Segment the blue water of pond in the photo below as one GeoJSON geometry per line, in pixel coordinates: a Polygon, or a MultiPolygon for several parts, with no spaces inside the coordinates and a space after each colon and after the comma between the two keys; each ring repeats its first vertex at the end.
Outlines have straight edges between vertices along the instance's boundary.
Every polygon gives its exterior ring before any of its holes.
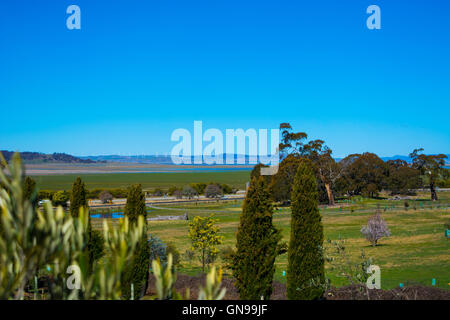
{"type": "MultiPolygon", "coordinates": [[[[109,218],[116,219],[123,218],[124,216],[123,212],[106,212],[104,213],[100,213],[90,214],[91,218],[109,218]]],[[[151,210],[147,210],[147,213],[151,212],[151,210]]]]}
{"type": "Polygon", "coordinates": [[[110,218],[114,219],[123,218],[123,212],[116,212],[112,213],[107,213],[95,214],[91,214],[91,217],[94,218],[110,218]]]}

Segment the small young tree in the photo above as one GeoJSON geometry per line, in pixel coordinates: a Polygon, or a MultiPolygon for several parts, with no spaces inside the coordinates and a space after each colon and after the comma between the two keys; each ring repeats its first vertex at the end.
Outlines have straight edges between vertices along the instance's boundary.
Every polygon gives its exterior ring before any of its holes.
{"type": "Polygon", "coordinates": [[[222,191],[220,187],[216,184],[209,184],[205,189],[204,194],[205,192],[205,197],[210,198],[220,198],[222,195],[222,191]]]}
{"type": "Polygon", "coordinates": [[[312,282],[318,284],[324,282],[324,266],[323,243],[324,238],[320,212],[318,208],[318,195],[316,178],[312,167],[312,163],[305,159],[300,162],[294,181],[292,193],[292,202],[291,209],[292,213],[291,222],[291,230],[288,254],[287,287],[287,297],[292,300],[308,300],[319,299],[323,293],[323,288],[318,285],[313,285],[312,282]]]}
{"type": "Polygon", "coordinates": [[[108,191],[104,190],[99,194],[99,198],[103,204],[111,202],[113,200],[113,196],[108,191]]]}
{"type": "Polygon", "coordinates": [[[371,242],[372,246],[376,246],[379,239],[383,237],[389,237],[391,234],[387,225],[385,221],[381,216],[378,210],[377,213],[369,218],[367,226],[362,226],[361,231],[362,235],[369,241],[371,242]]]}
{"type": "Polygon", "coordinates": [[[215,224],[218,221],[214,219],[212,215],[208,217],[195,216],[193,220],[189,224],[189,236],[191,240],[192,250],[198,250],[201,263],[202,263],[202,270],[205,271],[205,265],[209,264],[218,254],[218,250],[216,246],[222,243],[223,237],[218,235],[219,229],[215,224]]]}

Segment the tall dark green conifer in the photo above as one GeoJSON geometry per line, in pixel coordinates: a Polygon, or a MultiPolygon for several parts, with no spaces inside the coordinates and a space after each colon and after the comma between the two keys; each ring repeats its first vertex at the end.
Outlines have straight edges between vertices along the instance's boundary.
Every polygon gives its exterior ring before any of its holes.
{"type": "Polygon", "coordinates": [[[34,208],[36,208],[38,204],[37,193],[36,188],[36,184],[35,180],[28,176],[27,176],[24,181],[23,187],[24,197],[24,198],[29,200],[34,208]]]}
{"type": "Polygon", "coordinates": [[[294,300],[304,300],[319,299],[324,292],[318,284],[323,284],[324,278],[323,237],[323,227],[321,221],[321,216],[318,207],[318,195],[316,178],[311,164],[309,160],[302,160],[299,166],[295,177],[292,191],[291,208],[292,213],[291,222],[291,230],[288,254],[287,287],[287,298],[294,300]]]}
{"type": "MultiPolygon", "coordinates": [[[[88,272],[93,272],[94,262],[99,259],[100,259],[103,254],[104,244],[104,240],[102,234],[96,230],[92,230],[90,215],[88,217],[88,227],[87,234],[88,238],[86,251],[89,264],[89,268],[88,272]]],[[[73,185],[71,194],[70,199],[70,206],[69,210],[71,215],[74,217],[79,217],[79,211],[82,207],[83,209],[88,210],[87,190],[84,183],[78,176],[73,185]]]]}
{"type": "Polygon", "coordinates": [[[124,213],[128,218],[130,223],[136,223],[140,214],[146,218],[145,195],[142,190],[141,185],[132,185],[128,191],[127,200],[124,213]]]}
{"type": "Polygon", "coordinates": [[[78,217],[80,208],[85,207],[87,207],[88,204],[87,199],[87,193],[84,182],[82,181],[80,177],[77,177],[76,181],[74,183],[72,188],[72,192],[70,198],[70,212],[73,217],[78,217]]]}
{"type": "Polygon", "coordinates": [[[148,282],[150,263],[150,247],[148,242],[146,214],[145,195],[142,191],[141,185],[132,185],[128,192],[127,201],[124,214],[128,217],[130,224],[134,224],[137,223],[138,217],[142,215],[145,221],[144,232],[140,241],[135,250],[131,263],[126,267],[121,285],[122,289],[123,298],[128,299],[131,297],[131,283],[134,287],[134,297],[139,298],[143,296],[147,288],[148,282]]]}
{"type": "Polygon", "coordinates": [[[252,178],[243,206],[237,237],[236,252],[233,257],[233,275],[236,280],[235,285],[239,292],[241,299],[259,300],[263,295],[264,299],[269,299],[272,292],[272,287],[273,275],[275,270],[274,261],[279,252],[279,242],[281,239],[280,231],[275,228],[272,221],[273,210],[267,185],[263,176],[252,178]]]}

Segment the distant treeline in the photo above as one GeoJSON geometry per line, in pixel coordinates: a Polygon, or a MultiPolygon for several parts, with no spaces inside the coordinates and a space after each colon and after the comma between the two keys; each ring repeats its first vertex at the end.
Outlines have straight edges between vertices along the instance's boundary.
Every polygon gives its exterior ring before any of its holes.
{"type": "MultiPolygon", "coordinates": [[[[87,199],[99,199],[100,194],[102,191],[106,191],[110,193],[114,198],[126,198],[128,193],[128,189],[125,189],[118,188],[114,189],[97,189],[87,190],[87,199]]],[[[58,193],[62,192],[69,198],[71,194],[71,191],[62,190],[56,191],[58,190],[39,190],[38,193],[38,199],[40,200],[49,199],[53,199],[54,195],[58,193]]]]}
{"type": "MultiPolygon", "coordinates": [[[[294,132],[289,123],[282,123],[280,127],[282,139],[279,147],[281,162],[275,175],[265,176],[269,185],[272,199],[277,202],[286,203],[290,202],[294,177],[300,164],[305,161],[314,169],[318,187],[319,201],[323,203],[327,202],[333,206],[335,196],[344,197],[359,195],[370,197],[377,197],[382,190],[389,190],[391,194],[405,194],[414,193],[416,188],[429,187],[432,200],[438,200],[436,187],[448,187],[450,183],[450,177],[449,170],[445,169],[445,164],[448,157],[444,154],[430,155],[424,154],[422,148],[413,150],[409,157],[409,161],[397,159],[384,162],[380,157],[373,153],[367,152],[360,154],[352,154],[337,162],[332,156],[332,151],[323,140],[307,140],[308,136],[303,132],[294,132]]],[[[252,172],[251,177],[259,176],[262,164],[258,164],[252,172]]]]}
{"type": "MultiPolygon", "coordinates": [[[[215,186],[216,188],[209,187],[210,189],[214,189],[212,193],[221,194],[229,194],[236,193],[237,189],[232,188],[230,185],[213,182],[208,183],[192,183],[182,187],[173,186],[168,188],[157,188],[146,191],[147,196],[162,196],[164,195],[180,197],[184,196],[187,197],[191,197],[199,195],[204,195],[208,186],[215,186]]],[[[110,189],[106,188],[97,188],[95,189],[87,190],[87,199],[100,199],[101,192],[107,192],[114,198],[126,198],[128,194],[128,188],[114,188],[110,189]]],[[[54,199],[54,195],[57,193],[62,193],[69,199],[72,191],[60,190],[59,191],[53,190],[40,190],[38,193],[38,200],[50,199],[54,199]]]]}

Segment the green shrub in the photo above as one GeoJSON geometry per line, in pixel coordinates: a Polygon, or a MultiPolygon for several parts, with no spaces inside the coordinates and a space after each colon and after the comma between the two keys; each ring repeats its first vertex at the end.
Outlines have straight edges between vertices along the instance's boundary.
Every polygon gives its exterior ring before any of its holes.
{"type": "Polygon", "coordinates": [[[195,257],[195,252],[193,250],[189,249],[188,249],[184,252],[183,257],[189,264],[192,264],[192,262],[195,257]]]}
{"type": "Polygon", "coordinates": [[[100,198],[100,194],[106,190],[100,189],[94,189],[90,190],[87,190],[87,196],[86,194],[87,199],[98,199],[100,198]]]}
{"type": "Polygon", "coordinates": [[[171,186],[168,190],[168,194],[169,196],[173,196],[176,191],[181,191],[178,187],[174,186],[171,186]]]}
{"type": "Polygon", "coordinates": [[[168,243],[166,249],[166,251],[167,255],[171,254],[173,258],[173,264],[175,268],[181,264],[181,258],[180,253],[176,247],[173,243],[168,243]]]}
{"type": "Polygon", "coordinates": [[[224,194],[232,194],[233,192],[233,188],[230,186],[226,184],[221,184],[220,186],[224,194]]]}
{"type": "Polygon", "coordinates": [[[39,201],[42,200],[49,199],[47,200],[52,200],[55,192],[54,191],[44,190],[40,190],[38,191],[38,195],[37,197],[39,201]]]}
{"type": "Polygon", "coordinates": [[[128,190],[127,189],[123,189],[118,188],[114,189],[109,189],[108,191],[112,194],[114,198],[127,198],[128,194],[128,190]]]}
{"type": "Polygon", "coordinates": [[[53,194],[52,199],[51,199],[54,206],[58,206],[67,207],[67,202],[69,199],[69,195],[64,191],[58,191],[53,194]]]}
{"type": "Polygon", "coordinates": [[[236,253],[235,249],[231,246],[225,246],[221,251],[221,256],[222,260],[224,263],[223,268],[225,269],[232,270],[234,256],[236,253]]]}
{"type": "Polygon", "coordinates": [[[89,248],[90,256],[91,261],[97,261],[103,257],[105,253],[105,247],[104,238],[102,234],[99,230],[91,230],[90,237],[88,244],[89,248]]]}
{"type": "Polygon", "coordinates": [[[150,234],[149,237],[148,241],[150,248],[150,261],[157,260],[158,258],[164,267],[167,262],[167,245],[158,237],[150,234]]]}
{"type": "Polygon", "coordinates": [[[199,195],[202,194],[204,194],[204,191],[207,185],[205,184],[207,183],[192,183],[190,184],[193,189],[196,190],[199,195]]]}

